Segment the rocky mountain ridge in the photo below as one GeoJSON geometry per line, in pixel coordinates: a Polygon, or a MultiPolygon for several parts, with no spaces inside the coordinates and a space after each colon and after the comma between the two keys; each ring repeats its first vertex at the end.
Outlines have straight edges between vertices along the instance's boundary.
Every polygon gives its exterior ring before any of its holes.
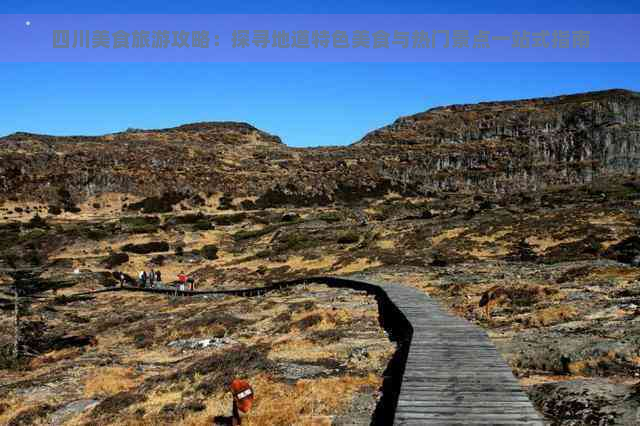
{"type": "Polygon", "coordinates": [[[106,192],[125,193],[145,197],[156,197],[172,193],[184,194],[183,198],[221,194],[230,199],[248,199],[243,208],[322,205],[348,203],[393,192],[408,195],[426,195],[432,192],[510,193],[540,189],[551,185],[584,184],[599,176],[635,174],[640,166],[640,93],[617,89],[606,91],[546,98],[440,107],[399,119],[390,125],[369,133],[357,143],[345,147],[290,148],[280,139],[243,122],[195,123],[162,130],[131,130],[102,136],[58,137],[25,133],[15,133],[0,139],[0,199],[32,200],[59,204],[61,191],[77,203],[106,192]]]}

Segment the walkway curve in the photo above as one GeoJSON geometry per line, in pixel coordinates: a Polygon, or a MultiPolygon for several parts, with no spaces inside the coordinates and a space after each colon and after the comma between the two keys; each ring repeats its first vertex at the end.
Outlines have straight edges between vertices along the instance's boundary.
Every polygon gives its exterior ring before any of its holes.
{"type": "Polygon", "coordinates": [[[344,287],[365,291],[376,296],[380,311],[380,323],[398,347],[385,373],[382,398],[376,409],[372,425],[541,425],[545,424],[508,366],[488,337],[484,330],[443,310],[437,302],[423,292],[400,284],[376,283],[358,279],[321,276],[276,283],[264,287],[232,290],[202,291],[183,291],[130,287],[121,288],[125,290],[186,295],[217,295],[257,296],[288,287],[310,283],[319,283],[334,287],[344,287]]]}

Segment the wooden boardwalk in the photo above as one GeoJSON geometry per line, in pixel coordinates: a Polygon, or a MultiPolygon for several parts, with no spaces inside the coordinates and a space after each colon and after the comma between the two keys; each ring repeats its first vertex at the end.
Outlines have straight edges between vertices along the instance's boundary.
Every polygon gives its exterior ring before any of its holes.
{"type": "Polygon", "coordinates": [[[148,289],[129,287],[114,290],[140,291],[191,296],[214,294],[231,294],[239,296],[255,296],[309,282],[323,283],[332,286],[353,288],[376,294],[382,304],[381,318],[387,323],[385,327],[399,346],[399,359],[391,362],[401,367],[392,373],[392,379],[387,391],[383,390],[384,404],[379,406],[383,412],[379,419],[371,424],[425,425],[544,425],[542,418],[535,409],[508,366],[483,330],[476,326],[443,310],[438,303],[421,291],[398,284],[384,284],[371,282],[354,277],[309,277],[309,278],[272,284],[266,287],[231,290],[205,291],[180,291],[167,287],[148,289]]]}
{"type": "Polygon", "coordinates": [[[464,320],[447,313],[433,299],[418,290],[401,285],[379,284],[394,304],[404,315],[413,328],[412,336],[397,404],[394,425],[544,425],[542,418],[537,412],[507,365],[483,330],[464,320]]]}

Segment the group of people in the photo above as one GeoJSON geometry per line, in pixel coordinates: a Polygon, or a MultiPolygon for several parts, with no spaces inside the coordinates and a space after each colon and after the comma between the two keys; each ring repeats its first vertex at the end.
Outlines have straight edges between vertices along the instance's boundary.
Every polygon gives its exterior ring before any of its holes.
{"type": "MultiPolygon", "coordinates": [[[[157,288],[163,286],[161,271],[151,269],[150,271],[141,271],[139,272],[137,281],[133,278],[124,273],[118,271],[113,273],[114,276],[119,282],[122,287],[127,285],[138,286],[141,288],[157,288]]],[[[190,277],[182,271],[177,276],[177,281],[169,283],[166,286],[175,286],[175,291],[194,291],[196,288],[196,283],[193,277],[190,277]]]]}
{"type": "Polygon", "coordinates": [[[144,288],[149,287],[153,288],[157,285],[162,285],[162,278],[160,270],[154,271],[152,268],[148,273],[145,271],[141,271],[138,276],[140,287],[144,288]]]}
{"type": "MultiPolygon", "coordinates": [[[[149,272],[144,271],[140,271],[138,278],[140,287],[145,288],[145,287],[154,288],[162,285],[162,276],[160,271],[151,269],[149,272]]],[[[185,291],[191,291],[195,290],[195,280],[191,277],[190,277],[182,271],[177,276],[178,280],[175,284],[176,290],[185,291]]]]}

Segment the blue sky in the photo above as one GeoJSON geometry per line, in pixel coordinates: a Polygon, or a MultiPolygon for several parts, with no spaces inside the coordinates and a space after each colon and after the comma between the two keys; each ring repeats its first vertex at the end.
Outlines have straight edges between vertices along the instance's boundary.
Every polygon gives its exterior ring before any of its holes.
{"type": "Polygon", "coordinates": [[[636,0],[620,0],[613,2],[590,0],[548,0],[526,1],[502,0],[470,0],[453,2],[438,0],[366,0],[324,0],[320,1],[280,0],[239,0],[235,1],[209,0],[190,0],[186,1],[166,0],[91,1],[85,0],[3,0],[0,4],[0,13],[277,13],[460,13],[524,13],[528,14],[575,13],[585,14],[594,13],[640,13],[640,2],[636,0]]]}
{"type": "MultiPolygon", "coordinates": [[[[437,105],[545,96],[618,87],[640,91],[640,64],[557,64],[551,63],[517,64],[424,63],[408,64],[314,64],[292,63],[260,64],[132,64],[12,63],[0,65],[0,134],[22,131],[56,134],[98,134],[122,130],[128,127],[149,128],[168,127],[188,122],[226,120],[245,121],[282,137],[285,143],[296,146],[339,145],[354,142],[368,131],[389,123],[399,116],[415,113],[437,105]]],[[[316,2],[282,1],[274,3],[254,0],[238,2],[189,1],[96,2],[68,0],[54,1],[24,1],[4,0],[0,5],[0,13],[457,13],[640,13],[640,2],[623,1],[610,4],[595,1],[535,2],[491,1],[468,3],[415,1],[398,4],[379,0],[365,2],[352,0],[316,2]]]]}

